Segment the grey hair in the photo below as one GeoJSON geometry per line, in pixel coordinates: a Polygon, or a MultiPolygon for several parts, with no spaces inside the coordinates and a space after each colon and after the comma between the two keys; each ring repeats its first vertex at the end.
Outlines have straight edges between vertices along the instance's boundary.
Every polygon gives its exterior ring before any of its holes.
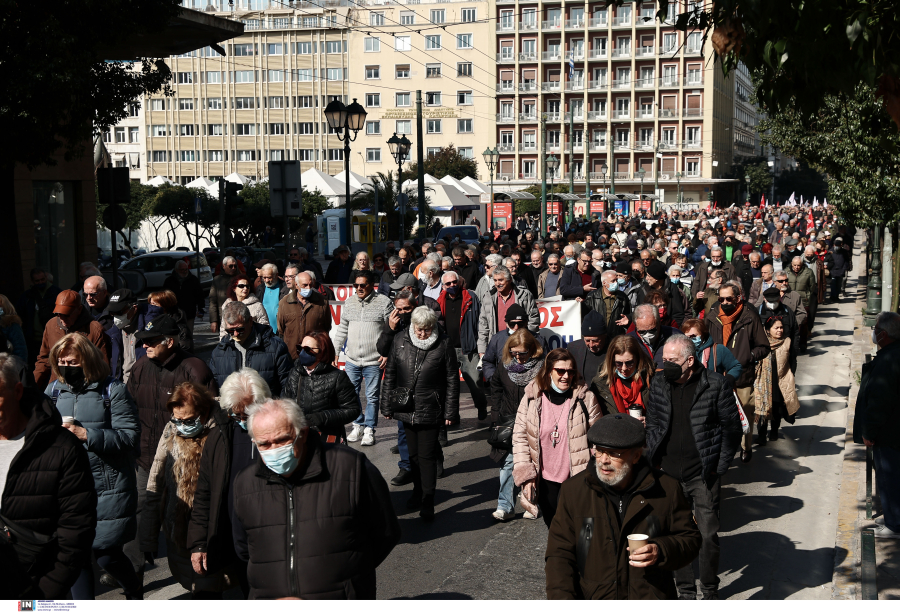
{"type": "Polygon", "coordinates": [[[781,270],[779,271],[774,273],[774,277],[772,278],[782,278],[780,277],[788,278],[788,275],[786,270],[781,270]]]}
{"type": "Polygon", "coordinates": [[[673,272],[677,272],[679,275],[683,272],[683,268],[677,265],[672,264],[667,271],[669,275],[673,272]]]}
{"type": "Polygon", "coordinates": [[[264,265],[261,269],[262,272],[270,272],[277,277],[278,273],[278,268],[274,263],[269,263],[264,265]]]}
{"type": "Polygon", "coordinates": [[[885,332],[888,336],[894,340],[900,340],[900,314],[887,311],[881,313],[877,316],[875,326],[885,332]]]}
{"type": "Polygon", "coordinates": [[[219,404],[228,411],[238,404],[246,401],[249,396],[250,401],[245,403],[245,407],[253,404],[257,404],[271,398],[272,394],[269,386],[256,370],[248,367],[244,367],[228,376],[220,387],[219,404]]]}
{"type": "Polygon", "coordinates": [[[188,263],[182,259],[181,259],[177,261],[176,262],[173,268],[173,271],[178,269],[181,266],[189,267],[188,263]]]}
{"type": "Polygon", "coordinates": [[[507,263],[508,261],[514,263],[514,264],[517,262],[510,257],[506,257],[502,262],[504,266],[508,268],[509,267],[507,263]]]}
{"type": "Polygon", "coordinates": [[[716,251],[723,252],[724,252],[722,248],[717,244],[710,248],[710,254],[711,254],[716,251]]]}
{"type": "Polygon", "coordinates": [[[496,254],[492,254],[487,256],[485,261],[493,266],[497,266],[501,265],[503,260],[502,256],[496,254]]]}
{"type": "Polygon", "coordinates": [[[285,271],[285,276],[295,276],[301,273],[300,265],[296,263],[291,263],[286,266],[285,271]],[[288,274],[288,270],[292,270],[296,270],[294,274],[288,274]]]}
{"type": "Polygon", "coordinates": [[[642,249],[639,254],[644,256],[645,252],[649,258],[651,255],[650,251],[646,249],[642,249]]]}
{"type": "Polygon", "coordinates": [[[512,274],[507,266],[499,265],[494,268],[492,272],[492,276],[500,275],[505,277],[508,281],[512,282],[513,278],[512,279],[512,274]]]}
{"type": "Polygon", "coordinates": [[[231,263],[237,263],[237,259],[232,256],[227,256],[223,258],[221,262],[223,265],[231,263]]]}
{"type": "Polygon", "coordinates": [[[252,318],[249,309],[243,302],[237,301],[231,301],[224,305],[222,309],[222,314],[221,318],[223,323],[231,325],[240,322],[246,323],[248,322],[252,322],[252,318]]]}
{"type": "Polygon", "coordinates": [[[753,256],[755,255],[760,258],[760,261],[762,259],[762,255],[759,251],[755,250],[748,255],[748,259],[753,256]]]}
{"type": "Polygon", "coordinates": [[[305,248],[301,247],[296,247],[296,249],[301,258],[305,258],[308,254],[308,252],[305,248]]]}
{"type": "Polygon", "coordinates": [[[601,275],[601,281],[605,283],[611,282],[617,278],[617,274],[615,270],[605,270],[601,275]]]}
{"type": "Polygon", "coordinates": [[[398,256],[394,255],[395,256],[391,256],[388,260],[388,265],[391,266],[401,264],[401,260],[398,256]]]}
{"type": "Polygon", "coordinates": [[[690,338],[682,334],[676,334],[667,339],[664,346],[673,345],[678,352],[679,357],[686,359],[689,357],[696,357],[696,352],[695,347],[690,338]]]}
{"type": "Polygon", "coordinates": [[[407,288],[400,291],[395,295],[394,300],[395,305],[398,300],[403,300],[415,303],[416,299],[415,294],[408,288],[407,288]]]}
{"type": "Polygon", "coordinates": [[[658,325],[660,320],[658,307],[650,304],[641,304],[634,309],[634,320],[649,318],[653,319],[655,325],[658,325]]]}
{"type": "Polygon", "coordinates": [[[774,273],[774,268],[772,264],[764,264],[761,268],[760,267],[761,271],[766,269],[767,268],[771,269],[774,273]]]}
{"type": "Polygon", "coordinates": [[[636,259],[630,262],[633,271],[636,268],[642,271],[642,272],[645,271],[645,266],[640,260],[636,259]]]}
{"type": "Polygon", "coordinates": [[[452,275],[453,279],[459,281],[460,277],[458,273],[452,270],[449,270],[445,271],[441,278],[442,282],[445,277],[450,276],[452,275]]]}
{"type": "Polygon", "coordinates": [[[427,259],[422,262],[421,266],[423,270],[432,272],[436,271],[440,269],[440,259],[437,260],[437,262],[431,259],[427,259]]]}
{"type": "Polygon", "coordinates": [[[807,252],[812,251],[814,254],[815,252],[815,247],[813,244],[809,244],[805,247],[804,252],[807,252]]]}
{"type": "Polygon", "coordinates": [[[294,400],[287,398],[279,399],[268,399],[262,403],[253,405],[247,409],[246,414],[248,418],[247,423],[247,429],[255,443],[256,440],[253,434],[253,423],[258,416],[275,413],[281,413],[287,418],[294,432],[295,437],[308,428],[306,419],[298,404],[294,400]]]}
{"type": "Polygon", "coordinates": [[[0,380],[5,388],[13,387],[18,383],[22,382],[22,379],[26,365],[18,356],[5,352],[0,353],[0,380]]]}
{"type": "Polygon", "coordinates": [[[444,256],[441,260],[442,264],[445,263],[449,263],[451,266],[454,265],[454,261],[452,257],[448,256],[444,256]]]}
{"type": "Polygon", "coordinates": [[[794,256],[796,257],[792,258],[792,264],[798,262],[802,264],[803,262],[801,257],[799,256],[794,256]]]}
{"type": "Polygon", "coordinates": [[[555,259],[558,263],[559,259],[560,259],[558,254],[552,253],[549,256],[548,254],[547,261],[549,265],[551,259],[555,259]]]}
{"type": "Polygon", "coordinates": [[[85,280],[90,280],[91,278],[95,278],[99,279],[97,283],[97,287],[96,288],[103,291],[107,291],[107,283],[104,277],[98,274],[98,275],[90,277],[85,280]]]}
{"type": "Polygon", "coordinates": [[[422,330],[429,329],[433,329],[437,323],[437,316],[431,308],[427,306],[419,306],[413,310],[411,317],[411,324],[416,328],[422,330]]]}
{"type": "Polygon", "coordinates": [[[427,255],[426,255],[425,259],[436,263],[440,263],[442,259],[442,255],[436,251],[427,255]]]}
{"type": "Polygon", "coordinates": [[[719,291],[724,288],[731,288],[736,296],[743,301],[744,295],[742,286],[739,281],[731,280],[724,283],[723,284],[719,291]]]}
{"type": "Polygon", "coordinates": [[[434,243],[426,242],[422,245],[422,248],[428,249],[434,246],[433,244],[434,243]]]}

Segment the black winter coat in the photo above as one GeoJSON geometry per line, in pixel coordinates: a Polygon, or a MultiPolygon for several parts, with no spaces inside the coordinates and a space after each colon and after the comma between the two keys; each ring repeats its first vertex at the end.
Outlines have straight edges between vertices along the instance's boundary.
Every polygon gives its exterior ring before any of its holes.
{"type": "MultiPolygon", "coordinates": [[[[740,363],[742,367],[742,371],[735,385],[736,388],[745,388],[751,386],[755,378],[755,364],[767,356],[770,351],[770,344],[758,314],[751,305],[744,303],[742,313],[733,324],[731,336],[726,346],[740,363]]],[[[713,342],[717,344],[723,344],[723,326],[719,317],[722,304],[716,303],[710,310],[706,320],[713,342]]]]}
{"type": "Polygon", "coordinates": [[[177,274],[173,273],[164,280],[162,288],[171,290],[176,295],[178,307],[185,313],[186,318],[196,318],[203,309],[205,298],[200,281],[193,273],[189,273],[183,280],[177,274]]]}
{"type": "MultiPolygon", "coordinates": [[[[701,460],[704,479],[709,480],[726,472],[740,444],[742,430],[732,387],[723,376],[702,368],[695,392],[691,413],[691,428],[701,460]]],[[[663,376],[654,376],[650,384],[649,400],[645,406],[646,426],[646,453],[654,466],[658,464],[657,454],[669,431],[672,415],[671,386],[663,376]]]]}
{"type": "Polygon", "coordinates": [[[97,498],[87,452],[76,437],[62,427],[61,417],[49,398],[32,388],[26,388],[18,405],[27,419],[23,447],[15,456],[10,465],[0,503],[0,510],[9,521],[43,535],[57,534],[56,544],[35,568],[23,568],[18,561],[9,555],[10,549],[0,545],[0,599],[40,598],[64,599],[86,563],[90,562],[90,552],[95,535],[97,498]]]}
{"type": "Polygon", "coordinates": [[[317,364],[311,375],[298,361],[291,371],[283,396],[295,399],[305,415],[309,426],[316,429],[324,435],[335,435],[342,439],[346,434],[345,424],[352,422],[360,415],[362,409],[358,394],[346,373],[330,364],[322,363],[317,364]]]}
{"type": "Polygon", "coordinates": [[[224,336],[214,348],[209,360],[209,366],[217,382],[221,386],[229,375],[245,367],[255,369],[269,386],[273,397],[282,396],[282,389],[286,386],[293,363],[289,352],[284,342],[274,334],[270,326],[252,323],[256,336],[246,348],[246,360],[242,362],[242,353],[236,348],[234,339],[230,336],[224,336]]]}
{"type": "MultiPolygon", "coordinates": [[[[607,325],[608,335],[610,339],[619,335],[624,335],[627,331],[628,326],[620,326],[615,324],[616,320],[620,319],[622,315],[628,316],[630,321],[632,317],[632,310],[631,303],[627,295],[622,291],[618,290],[614,292],[616,299],[609,319],[609,324],[607,325]]],[[[603,289],[599,288],[586,295],[582,307],[582,315],[586,314],[585,308],[595,311],[606,319],[606,305],[603,299],[603,289]]]]}
{"type": "Polygon", "coordinates": [[[840,278],[844,276],[848,269],[848,260],[842,247],[834,247],[831,252],[833,262],[833,266],[829,268],[831,278],[840,278]]]}
{"type": "Polygon", "coordinates": [[[459,365],[455,349],[449,346],[449,339],[443,331],[436,327],[436,331],[439,335],[435,344],[428,350],[418,349],[410,339],[410,330],[396,336],[386,365],[382,389],[381,414],[414,425],[441,425],[446,420],[459,422],[459,365]],[[394,413],[389,400],[393,390],[399,387],[413,388],[414,402],[414,412],[394,413]],[[413,379],[418,369],[418,376],[413,379]]]}
{"type": "Polygon", "coordinates": [[[240,473],[234,483],[235,547],[239,557],[248,562],[247,573],[251,599],[272,599],[291,596],[307,599],[376,599],[376,569],[399,541],[400,529],[387,485],[380,473],[363,454],[342,445],[320,443],[318,436],[308,436],[306,446],[306,456],[303,466],[286,478],[274,474],[260,459],[240,473]]]}
{"type": "MultiPolygon", "coordinates": [[[[524,396],[527,385],[520,387],[511,380],[505,367],[501,363],[489,381],[491,400],[491,422],[495,424],[500,422],[513,420],[524,396]]],[[[506,451],[492,447],[490,455],[491,459],[498,463],[505,460],[510,451],[506,451]]]]}

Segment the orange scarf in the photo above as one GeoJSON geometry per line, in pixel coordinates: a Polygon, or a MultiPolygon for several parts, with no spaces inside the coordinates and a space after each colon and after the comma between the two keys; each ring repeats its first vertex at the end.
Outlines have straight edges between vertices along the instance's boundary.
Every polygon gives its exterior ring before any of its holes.
{"type": "Polygon", "coordinates": [[[738,318],[742,312],[744,306],[742,302],[731,315],[726,315],[720,308],[719,319],[722,324],[723,336],[723,340],[722,344],[727,347],[732,331],[733,324],[738,318]]]}

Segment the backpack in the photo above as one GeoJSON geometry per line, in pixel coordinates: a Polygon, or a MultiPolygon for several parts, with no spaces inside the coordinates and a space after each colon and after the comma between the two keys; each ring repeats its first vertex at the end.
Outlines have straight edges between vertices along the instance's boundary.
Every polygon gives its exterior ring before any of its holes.
{"type": "MultiPolygon", "coordinates": [[[[104,409],[109,410],[111,406],[110,391],[110,386],[116,379],[110,375],[104,382],[100,392],[103,399],[104,409]]],[[[59,380],[54,380],[52,384],[50,397],[55,407],[56,406],[61,390],[57,384],[59,380]]]]}

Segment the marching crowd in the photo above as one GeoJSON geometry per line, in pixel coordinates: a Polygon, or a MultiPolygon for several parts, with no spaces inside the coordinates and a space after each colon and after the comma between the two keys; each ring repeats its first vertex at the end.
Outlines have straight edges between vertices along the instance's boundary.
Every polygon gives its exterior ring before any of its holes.
{"type": "Polygon", "coordinates": [[[121,588],[127,600],[143,598],[145,568],[157,558],[161,531],[171,573],[195,599],[216,599],[233,587],[249,598],[376,598],[376,569],[402,537],[386,481],[365,455],[351,447],[376,445],[378,422],[397,430],[398,471],[389,486],[412,488],[404,509],[432,522],[448,429],[459,423],[461,378],[488,433],[489,456],[498,466],[496,521],[514,519],[518,500],[525,519],[543,519],[547,526],[546,585],[548,598],[698,598],[692,562],[699,558],[699,591],[704,599],[717,599],[720,482],[736,454],[749,463],[755,447],[777,442],[781,425],[793,423],[799,406],[795,383],[798,356],[806,350],[820,304],[841,298],[851,262],[852,236],[827,207],[794,206],[759,208],[747,206],[685,223],[676,217],[583,219],[543,235],[525,223],[466,245],[461,239],[387,245],[374,255],[340,247],[325,271],[305,248],[291,248],[287,262],[264,259],[248,270],[226,255],[206,297],[184,261],[178,263],[162,289],[141,300],[128,289],[111,290],[93,264],[81,263],[77,285],[61,291],[43,269],[31,271],[32,286],[15,302],[0,294],[0,466],[1,598],[94,599],[96,566],[103,585],[121,588]],[[582,337],[566,345],[539,332],[538,300],[554,298],[577,302],[582,337]],[[194,322],[206,310],[219,341],[206,362],[192,354],[194,322]],[[333,285],[353,286],[332,324],[333,285]]]}

